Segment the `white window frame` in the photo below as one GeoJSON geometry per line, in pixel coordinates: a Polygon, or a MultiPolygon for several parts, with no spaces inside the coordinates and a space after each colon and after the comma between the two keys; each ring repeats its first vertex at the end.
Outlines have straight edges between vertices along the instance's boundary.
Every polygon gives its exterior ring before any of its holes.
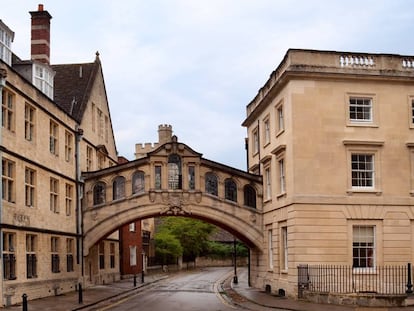
{"type": "Polygon", "coordinates": [[[346,93],[345,96],[346,108],[345,110],[347,114],[346,118],[347,126],[375,127],[378,127],[378,110],[377,99],[375,94],[367,93],[346,93]],[[366,110],[367,107],[369,117],[364,118],[355,116],[351,118],[351,107],[354,107],[357,111],[353,114],[363,115],[367,115],[367,111],[360,111],[362,110],[366,110]],[[369,101],[368,105],[364,105],[364,101],[369,101]],[[352,103],[356,100],[359,102],[352,103]]]}
{"type": "Polygon", "coordinates": [[[278,121],[277,124],[277,131],[276,135],[278,135],[284,131],[285,127],[285,120],[283,103],[280,103],[276,108],[276,116],[278,121]]]}
{"type": "Polygon", "coordinates": [[[2,127],[7,130],[11,132],[15,132],[15,104],[16,98],[15,94],[14,94],[3,88],[2,95],[2,127]]]}
{"type": "Polygon", "coordinates": [[[1,59],[10,66],[12,65],[12,49],[11,44],[14,39],[14,34],[6,25],[4,29],[0,23],[0,59],[1,59]]]}
{"type": "Polygon", "coordinates": [[[54,213],[59,213],[59,180],[55,178],[51,177],[50,180],[50,210],[54,213]]]}
{"type": "Polygon", "coordinates": [[[382,192],[381,187],[381,169],[380,165],[381,161],[381,148],[385,142],[381,141],[350,141],[346,140],[342,142],[346,146],[347,158],[347,184],[348,186],[347,193],[350,194],[359,192],[364,193],[373,193],[379,196],[382,192]],[[372,169],[375,170],[372,172],[373,176],[373,182],[372,186],[353,186],[352,178],[353,176],[352,155],[372,155],[373,165],[372,169]]]}
{"type": "Polygon", "coordinates": [[[252,135],[253,139],[252,150],[252,154],[253,156],[257,154],[258,154],[260,146],[259,145],[259,132],[257,127],[253,130],[252,135]]]}
{"type": "Polygon", "coordinates": [[[272,229],[268,229],[268,265],[268,269],[271,271],[273,271],[274,267],[273,260],[273,231],[272,229]]]}
{"type": "Polygon", "coordinates": [[[281,268],[282,272],[287,272],[288,270],[288,229],[286,224],[285,224],[281,226],[281,232],[280,230],[281,237],[280,242],[281,240],[281,268]]]}
{"type": "Polygon", "coordinates": [[[16,166],[15,162],[3,157],[2,160],[2,199],[6,201],[11,203],[15,203],[15,187],[16,169],[15,171],[16,166]]]}
{"type": "Polygon", "coordinates": [[[137,264],[137,246],[135,245],[131,245],[129,246],[130,258],[130,266],[136,266],[137,264]]]}
{"type": "Polygon", "coordinates": [[[353,189],[375,189],[375,155],[371,153],[357,153],[353,152],[351,155],[351,185],[353,189]],[[358,175],[355,178],[354,175],[358,175]]]}
{"type": "Polygon", "coordinates": [[[41,91],[47,96],[51,99],[53,99],[53,95],[54,89],[53,91],[54,77],[55,73],[52,70],[45,66],[38,63],[35,63],[33,68],[33,84],[41,91]]]}
{"type": "Polygon", "coordinates": [[[373,121],[373,101],[371,97],[365,97],[351,96],[349,99],[349,118],[350,122],[355,123],[372,123],[373,121]],[[352,118],[351,116],[352,114],[356,115],[352,118]],[[365,116],[368,115],[368,117],[365,116]]]}
{"type": "Polygon", "coordinates": [[[279,170],[279,188],[280,194],[284,194],[286,192],[286,188],[285,171],[285,163],[284,158],[282,158],[278,160],[279,170]]]}
{"type": "Polygon", "coordinates": [[[409,128],[414,128],[414,96],[409,96],[408,100],[409,112],[409,128]]]}
{"type": "Polygon", "coordinates": [[[129,224],[129,231],[132,232],[136,232],[136,226],[135,222],[133,222],[129,224]]]}
{"type": "Polygon", "coordinates": [[[265,174],[265,201],[271,200],[272,196],[272,191],[271,174],[271,170],[270,165],[264,168],[265,174]]]}
{"type": "Polygon", "coordinates": [[[70,216],[72,214],[73,206],[73,189],[74,187],[70,184],[66,183],[65,188],[65,204],[66,216],[70,216]]]}
{"type": "Polygon", "coordinates": [[[73,159],[73,136],[70,132],[66,131],[65,132],[65,161],[71,163],[72,163],[73,159]]]}
{"type": "Polygon", "coordinates": [[[25,105],[25,139],[28,141],[34,141],[35,137],[35,125],[36,111],[34,107],[27,103],[25,105]]]}
{"type": "Polygon", "coordinates": [[[270,142],[271,137],[270,132],[271,132],[270,127],[270,118],[268,115],[263,121],[263,131],[264,141],[263,145],[265,146],[269,144],[270,142]]]}
{"type": "Polygon", "coordinates": [[[54,155],[58,155],[59,145],[58,143],[59,139],[59,125],[55,122],[51,120],[50,121],[49,136],[50,134],[49,142],[49,147],[50,153],[54,155]]]}
{"type": "Polygon", "coordinates": [[[25,171],[25,206],[30,207],[34,207],[36,203],[36,171],[26,166],[25,171]]]}
{"type": "Polygon", "coordinates": [[[375,269],[377,260],[376,255],[377,244],[376,241],[377,240],[376,235],[376,225],[354,224],[352,227],[352,265],[354,269],[358,271],[369,270],[375,269]],[[372,229],[372,235],[366,236],[360,237],[362,236],[356,236],[356,229],[360,230],[363,228],[368,229],[372,229]],[[371,265],[367,264],[366,266],[355,266],[354,263],[356,257],[360,261],[362,260],[369,261],[369,258],[372,258],[372,262],[371,265]],[[359,251],[359,256],[354,256],[354,252],[356,249],[365,251],[361,253],[366,253],[367,249],[372,251],[372,256],[364,255],[366,256],[361,256],[359,251]],[[361,245],[354,245],[360,243],[370,243],[368,242],[361,242],[361,240],[367,240],[372,238],[372,247],[361,245]]]}

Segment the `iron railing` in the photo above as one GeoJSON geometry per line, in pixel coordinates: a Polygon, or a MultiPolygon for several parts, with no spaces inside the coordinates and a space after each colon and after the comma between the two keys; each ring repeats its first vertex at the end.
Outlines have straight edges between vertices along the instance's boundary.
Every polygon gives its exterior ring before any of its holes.
{"type": "Polygon", "coordinates": [[[369,294],[396,295],[402,295],[407,293],[409,283],[411,286],[411,275],[408,277],[411,272],[410,265],[406,266],[378,266],[374,268],[354,268],[350,266],[328,265],[300,265],[298,268],[298,296],[302,299],[304,290],[307,290],[312,292],[348,294],[352,293],[369,294]]]}

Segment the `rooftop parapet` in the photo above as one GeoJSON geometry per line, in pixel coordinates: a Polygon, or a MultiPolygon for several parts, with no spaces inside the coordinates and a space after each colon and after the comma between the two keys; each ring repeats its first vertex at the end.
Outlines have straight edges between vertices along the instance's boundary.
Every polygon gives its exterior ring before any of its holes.
{"type": "Polygon", "coordinates": [[[313,50],[289,49],[284,58],[277,68],[271,74],[269,78],[252,101],[247,106],[247,119],[242,123],[246,127],[250,115],[254,112],[257,107],[273,88],[280,83],[284,75],[288,73],[305,74],[311,74],[324,73],[350,75],[360,75],[406,77],[414,78],[414,56],[405,56],[393,54],[375,54],[313,50]]]}

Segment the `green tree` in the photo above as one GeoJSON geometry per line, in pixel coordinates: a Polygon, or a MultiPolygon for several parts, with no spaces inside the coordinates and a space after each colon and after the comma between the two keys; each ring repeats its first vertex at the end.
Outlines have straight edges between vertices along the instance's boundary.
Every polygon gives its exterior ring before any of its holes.
{"type": "Polygon", "coordinates": [[[158,228],[156,235],[161,234],[170,234],[180,241],[183,251],[183,257],[184,261],[194,261],[197,256],[207,251],[209,247],[208,237],[216,228],[215,226],[195,219],[180,217],[164,217],[161,224],[158,228]]]}
{"type": "Polygon", "coordinates": [[[155,242],[155,248],[156,256],[162,259],[162,264],[167,264],[172,261],[183,255],[183,249],[179,240],[173,235],[167,231],[159,232],[154,236],[155,242]]]}

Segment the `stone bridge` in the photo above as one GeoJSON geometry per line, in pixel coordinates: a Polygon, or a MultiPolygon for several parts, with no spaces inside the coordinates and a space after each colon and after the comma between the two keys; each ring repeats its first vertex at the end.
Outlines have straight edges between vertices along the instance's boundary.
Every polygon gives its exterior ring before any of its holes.
{"type": "Polygon", "coordinates": [[[91,247],[101,239],[107,236],[121,227],[138,219],[165,216],[184,216],[200,219],[224,228],[257,252],[261,251],[263,247],[262,192],[262,178],[237,169],[202,158],[201,154],[196,152],[183,143],[178,142],[174,135],[170,142],[165,143],[142,158],[95,172],[87,172],[82,174],[85,183],[82,207],[83,211],[84,256],[88,255],[91,247]]]}

